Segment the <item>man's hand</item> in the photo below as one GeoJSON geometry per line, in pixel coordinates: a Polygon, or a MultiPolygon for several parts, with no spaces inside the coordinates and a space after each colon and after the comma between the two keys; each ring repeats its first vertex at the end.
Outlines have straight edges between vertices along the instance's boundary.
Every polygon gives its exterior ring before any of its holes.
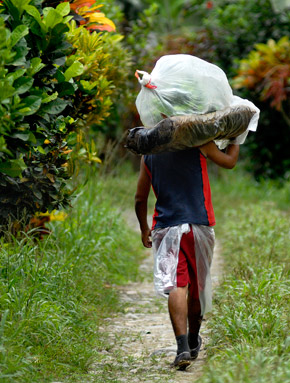
{"type": "Polygon", "coordinates": [[[152,246],[151,235],[151,230],[149,229],[147,229],[141,232],[141,234],[142,242],[144,246],[144,247],[149,248],[153,247],[152,246]]]}

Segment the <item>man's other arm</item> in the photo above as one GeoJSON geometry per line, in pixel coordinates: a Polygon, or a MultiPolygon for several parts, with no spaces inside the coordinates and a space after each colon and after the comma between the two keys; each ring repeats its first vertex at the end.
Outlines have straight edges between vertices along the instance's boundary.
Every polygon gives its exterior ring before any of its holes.
{"type": "Polygon", "coordinates": [[[233,169],[236,164],[238,159],[239,153],[239,145],[231,144],[228,145],[225,152],[220,151],[216,145],[213,141],[210,142],[200,147],[201,152],[208,158],[220,166],[227,169],[233,169]]]}
{"type": "Polygon", "coordinates": [[[141,161],[139,177],[137,185],[137,190],[135,196],[135,210],[140,226],[142,242],[145,247],[150,248],[152,247],[152,243],[150,238],[151,234],[151,231],[148,225],[147,218],[147,203],[151,185],[151,181],[149,176],[146,172],[143,155],[141,161]]]}

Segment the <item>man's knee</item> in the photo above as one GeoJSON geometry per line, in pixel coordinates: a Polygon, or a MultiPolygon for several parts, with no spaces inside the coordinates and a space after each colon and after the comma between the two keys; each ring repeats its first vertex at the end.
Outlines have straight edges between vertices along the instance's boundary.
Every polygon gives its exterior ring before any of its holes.
{"type": "Polygon", "coordinates": [[[172,290],[171,289],[170,296],[171,294],[174,295],[187,295],[188,291],[188,285],[180,287],[177,287],[172,290]]]}

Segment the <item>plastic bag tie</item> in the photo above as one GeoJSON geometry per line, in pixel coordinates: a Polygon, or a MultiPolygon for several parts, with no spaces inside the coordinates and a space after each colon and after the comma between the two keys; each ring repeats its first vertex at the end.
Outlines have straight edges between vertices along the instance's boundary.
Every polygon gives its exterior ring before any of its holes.
{"type": "Polygon", "coordinates": [[[141,85],[146,87],[147,88],[151,89],[155,89],[158,87],[156,86],[151,84],[151,75],[144,71],[136,70],[135,75],[135,76],[138,80],[141,85]],[[139,73],[143,75],[142,79],[140,79],[139,73]]]}

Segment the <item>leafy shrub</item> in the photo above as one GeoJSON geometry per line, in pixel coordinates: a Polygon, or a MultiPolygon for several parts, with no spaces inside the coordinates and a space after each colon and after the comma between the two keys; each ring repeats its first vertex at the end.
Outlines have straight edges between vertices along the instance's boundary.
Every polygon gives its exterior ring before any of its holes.
{"type": "Polygon", "coordinates": [[[76,114],[82,116],[87,124],[95,123],[100,124],[105,118],[109,116],[109,111],[112,104],[112,97],[116,99],[120,96],[121,89],[127,79],[130,56],[123,48],[120,43],[123,37],[117,34],[91,33],[86,28],[77,28],[75,23],[72,21],[67,37],[68,41],[71,43],[75,50],[74,54],[69,57],[68,63],[76,61],[81,63],[84,68],[82,74],[78,77],[76,81],[78,85],[78,97],[74,105],[76,114]]]}
{"type": "Polygon", "coordinates": [[[108,19],[99,9],[104,5],[102,4],[97,4],[96,0],[74,0],[70,5],[71,10],[80,16],[75,18],[78,20],[80,25],[85,25],[88,30],[92,31],[97,29],[98,30],[115,31],[116,27],[112,20],[108,19]]]}
{"type": "Polygon", "coordinates": [[[71,114],[78,117],[78,125],[81,129],[79,137],[79,147],[74,153],[74,158],[83,159],[87,162],[92,163],[92,157],[99,161],[89,148],[96,148],[94,141],[99,141],[100,132],[104,133],[106,140],[117,137],[118,133],[122,132],[122,124],[124,109],[130,94],[128,83],[128,77],[131,71],[131,54],[122,41],[124,37],[119,33],[115,33],[116,27],[114,23],[100,11],[101,7],[121,25],[123,14],[113,0],[107,0],[105,4],[97,4],[100,2],[93,0],[76,0],[69,4],[75,17],[75,21],[71,22],[67,38],[74,48],[73,54],[68,59],[68,63],[76,59],[83,64],[84,70],[80,76],[75,79],[78,86],[77,96],[74,101],[74,109],[71,114]]]}
{"type": "MultiPolygon", "coordinates": [[[[1,125],[0,136],[0,217],[4,230],[11,221],[15,230],[25,227],[35,212],[44,212],[64,207],[69,204],[71,193],[67,183],[74,169],[70,160],[73,146],[78,142],[84,141],[85,133],[78,139],[79,129],[95,124],[101,124],[109,115],[113,100],[117,100],[126,86],[130,56],[127,50],[121,44],[122,36],[117,34],[89,32],[96,24],[100,30],[106,26],[104,22],[115,25],[100,12],[98,7],[74,7],[85,24],[77,29],[75,22],[68,23],[76,13],[71,12],[70,6],[84,4],[83,0],[78,0],[71,4],[54,2],[55,8],[41,6],[39,0],[5,0],[0,6],[1,17],[0,34],[1,43],[0,74],[0,119],[1,125]]],[[[84,142],[82,151],[86,159],[99,162],[94,149],[90,153],[91,144],[84,142]]],[[[86,3],[94,4],[95,0],[86,3]]]]}
{"type": "Polygon", "coordinates": [[[277,43],[271,39],[265,44],[255,44],[255,50],[251,51],[247,58],[241,60],[237,75],[234,79],[233,84],[235,89],[246,88],[252,90],[260,97],[261,101],[271,100],[270,106],[281,112],[286,122],[290,128],[290,115],[285,114],[289,111],[289,105],[290,91],[289,87],[290,69],[290,44],[288,36],[284,36],[277,43]]]}
{"type": "Polygon", "coordinates": [[[72,60],[67,67],[66,58],[73,48],[67,41],[65,34],[68,30],[68,25],[70,8],[68,3],[59,4],[55,9],[49,7],[42,9],[38,1],[4,0],[1,9],[1,30],[0,35],[2,52],[0,61],[1,83],[0,115],[1,125],[0,188],[1,198],[0,210],[1,224],[5,227],[9,221],[15,220],[16,229],[20,225],[16,221],[22,220],[25,226],[36,211],[44,211],[62,207],[69,203],[70,193],[65,181],[69,176],[68,161],[70,154],[69,146],[74,130],[74,122],[67,113],[72,105],[76,87],[72,78],[82,72],[82,64],[72,60]],[[5,19],[5,27],[2,20],[5,19]]]}
{"type": "Polygon", "coordinates": [[[276,43],[274,40],[269,40],[267,44],[257,44],[252,52],[245,59],[241,60],[237,75],[234,79],[233,84],[235,88],[242,89],[245,95],[254,100],[261,110],[261,120],[255,137],[251,136],[247,142],[248,153],[251,158],[251,164],[248,166],[258,179],[264,177],[285,179],[290,177],[289,170],[290,163],[289,154],[290,138],[289,140],[290,118],[289,110],[290,104],[289,79],[290,75],[290,44],[289,39],[286,35],[276,43]]]}

